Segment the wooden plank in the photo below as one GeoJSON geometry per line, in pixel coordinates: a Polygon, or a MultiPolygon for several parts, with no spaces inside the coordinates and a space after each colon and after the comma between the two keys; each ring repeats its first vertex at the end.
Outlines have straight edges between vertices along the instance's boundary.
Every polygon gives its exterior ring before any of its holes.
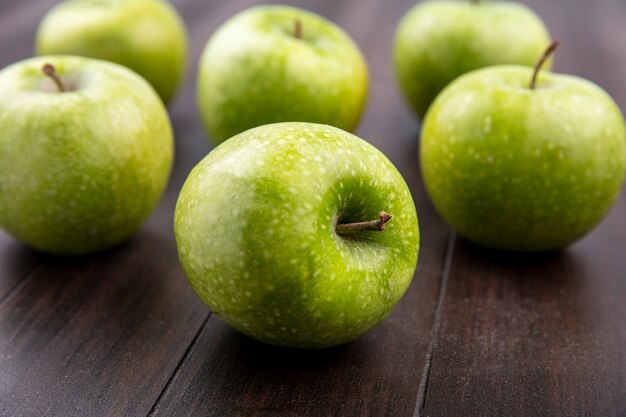
{"type": "MultiPolygon", "coordinates": [[[[418,412],[430,416],[453,415],[479,415],[484,416],[523,415],[561,416],[565,415],[614,416],[626,414],[626,328],[624,320],[626,316],[626,263],[624,255],[626,247],[626,198],[623,194],[608,218],[589,236],[565,251],[540,255],[514,255],[482,249],[461,240],[457,242],[447,290],[441,309],[441,321],[428,380],[425,400],[418,412]]],[[[568,5],[535,1],[530,3],[550,24],[556,36],[565,42],[557,54],[557,70],[588,77],[606,88],[622,106],[626,103],[626,90],[618,75],[626,72],[626,52],[615,39],[626,36],[623,20],[626,15],[626,3],[610,0],[599,8],[579,0],[568,5]]]]}
{"type": "Polygon", "coordinates": [[[192,293],[183,276],[171,246],[157,235],[144,232],[122,246],[98,255],[69,259],[65,258],[51,259],[30,279],[24,287],[0,307],[0,415],[146,415],[208,314],[192,293]]]}
{"type": "Polygon", "coordinates": [[[455,248],[455,258],[444,303],[440,333],[433,359],[423,414],[435,416],[444,415],[621,415],[625,412],[626,375],[625,371],[626,355],[623,348],[626,344],[626,306],[624,302],[626,261],[624,257],[626,226],[623,215],[626,203],[623,197],[607,222],[591,236],[567,251],[542,255],[528,256],[497,253],[460,241],[455,248]]]}
{"type": "MultiPolygon", "coordinates": [[[[206,153],[207,141],[196,134],[193,90],[187,87],[179,97],[183,105],[171,114],[177,138],[177,157],[172,179],[161,202],[142,230],[133,238],[115,249],[84,257],[53,257],[32,252],[12,240],[5,234],[0,235],[0,299],[5,298],[0,304],[0,415],[147,415],[210,313],[188,287],[180,268],[173,239],[172,215],[180,184],[191,168],[206,153]],[[27,275],[29,280],[18,282],[27,275]]],[[[48,5],[42,1],[28,5],[30,11],[20,12],[20,34],[24,25],[29,31],[24,37],[11,36],[16,45],[0,39],[0,57],[2,64],[31,55],[35,26],[48,5]]],[[[175,3],[184,11],[197,10],[200,0],[182,0],[175,3]]],[[[194,70],[190,65],[187,76],[190,84],[194,70]]]]}
{"type": "Polygon", "coordinates": [[[447,229],[436,215],[425,195],[416,165],[418,126],[408,112],[394,86],[389,59],[388,42],[401,15],[413,2],[406,1],[389,10],[383,5],[331,2],[335,10],[322,9],[322,13],[344,27],[364,47],[371,71],[372,85],[370,106],[360,134],[385,152],[402,172],[410,186],[417,206],[423,242],[429,243],[422,247],[418,272],[407,294],[387,321],[355,342],[327,350],[315,351],[283,349],[260,344],[231,329],[216,317],[210,319],[151,415],[176,416],[213,415],[279,415],[283,416],[352,415],[410,415],[414,411],[420,380],[427,354],[447,242],[447,229]]]}

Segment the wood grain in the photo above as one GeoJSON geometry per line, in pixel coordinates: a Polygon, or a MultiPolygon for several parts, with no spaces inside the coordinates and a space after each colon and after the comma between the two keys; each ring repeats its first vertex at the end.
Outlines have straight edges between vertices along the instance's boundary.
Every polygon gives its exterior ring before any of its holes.
{"type": "Polygon", "coordinates": [[[554,415],[617,416],[626,413],[626,374],[624,369],[626,336],[624,295],[626,291],[624,247],[626,202],[622,198],[612,214],[597,232],[567,251],[529,256],[495,253],[459,240],[454,249],[454,260],[442,309],[441,329],[434,355],[423,413],[427,415],[554,415]]]}
{"type": "Polygon", "coordinates": [[[207,316],[208,312],[195,297],[183,278],[173,248],[157,236],[144,232],[122,246],[98,255],[71,259],[45,257],[43,266],[36,271],[23,287],[0,307],[0,415],[12,416],[115,415],[146,415],[180,361],[207,316]]]}

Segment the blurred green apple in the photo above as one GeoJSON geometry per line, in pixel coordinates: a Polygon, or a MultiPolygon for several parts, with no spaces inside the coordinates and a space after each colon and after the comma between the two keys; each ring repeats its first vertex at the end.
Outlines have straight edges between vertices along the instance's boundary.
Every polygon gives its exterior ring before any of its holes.
{"type": "Polygon", "coordinates": [[[545,73],[535,80],[532,69],[520,66],[499,66],[480,70],[462,76],[445,89],[432,105],[425,118],[421,141],[421,165],[425,182],[430,196],[441,215],[463,236],[482,245],[500,249],[523,251],[539,251],[563,248],[588,232],[602,219],[617,197],[622,187],[626,170],[626,129],[623,117],[617,105],[602,89],[590,82],[573,76],[545,73]]]}
{"type": "Polygon", "coordinates": [[[216,144],[236,134],[253,127],[273,122],[296,121],[324,123],[350,131],[356,129],[367,95],[367,68],[359,49],[345,32],[328,20],[305,10],[286,6],[258,6],[237,14],[220,27],[207,43],[199,64],[197,94],[198,106],[206,131],[216,144]]]}
{"type": "Polygon", "coordinates": [[[532,66],[550,40],[548,32],[541,20],[527,7],[514,2],[500,1],[427,1],[414,6],[401,21],[396,33],[393,57],[397,79],[405,97],[418,117],[422,119],[428,107],[442,89],[461,74],[483,67],[502,64],[514,64],[532,66]]]}
{"type": "Polygon", "coordinates": [[[145,80],[126,68],[116,64],[81,57],[50,56],[30,59],[12,65],[0,71],[0,202],[0,226],[24,244],[45,252],[60,254],[82,254],[110,247],[134,233],[153,209],[160,197],[168,179],[173,153],[172,133],[168,117],[162,102],[145,80]]]}
{"type": "Polygon", "coordinates": [[[335,345],[352,340],[387,317],[408,287],[415,271],[419,245],[419,233],[415,208],[409,191],[402,177],[389,160],[374,147],[351,134],[330,126],[307,123],[279,123],[251,129],[221,144],[194,168],[181,191],[175,213],[175,234],[180,259],[190,283],[197,294],[218,316],[242,332],[263,342],[285,346],[315,348],[335,345]]]}
{"type": "Polygon", "coordinates": [[[176,91],[182,80],[186,66],[187,44],[186,35],[183,22],[176,11],[166,0],[67,0],[54,7],[45,17],[41,23],[37,34],[35,50],[38,55],[49,55],[53,54],[76,55],[111,61],[125,66],[135,71],[145,78],[156,90],[164,102],[168,102],[176,91]]]}

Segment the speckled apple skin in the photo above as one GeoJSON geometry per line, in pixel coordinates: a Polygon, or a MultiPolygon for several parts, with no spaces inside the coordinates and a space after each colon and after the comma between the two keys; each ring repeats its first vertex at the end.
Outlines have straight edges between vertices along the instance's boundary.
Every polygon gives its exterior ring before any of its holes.
{"type": "Polygon", "coordinates": [[[51,56],[31,59],[14,64],[0,71],[0,226],[23,243],[41,251],[57,254],[83,254],[113,246],[136,231],[157,203],[167,182],[172,160],[173,146],[172,133],[167,114],[159,97],[145,80],[129,70],[116,64],[77,57],[51,56]],[[53,83],[41,70],[44,63],[52,63],[63,82],[77,90],[60,94],[53,83]]]}
{"type": "MultiPolygon", "coordinates": [[[[395,38],[393,55],[396,77],[407,101],[421,120],[428,107],[443,88],[460,75],[479,68],[503,64],[513,64],[533,66],[550,42],[550,35],[539,17],[525,6],[515,2],[497,1],[482,1],[476,5],[467,0],[451,1],[424,1],[413,7],[400,22],[395,38]]],[[[544,69],[551,67],[549,61],[544,69]]]]}
{"type": "Polygon", "coordinates": [[[200,114],[208,135],[217,144],[236,134],[253,127],[276,122],[299,121],[329,124],[351,132],[358,124],[367,95],[368,79],[366,64],[357,46],[345,32],[331,22],[311,12],[289,6],[257,6],[234,16],[221,26],[208,42],[200,60],[198,71],[197,98],[200,114]],[[303,39],[294,38],[295,20],[300,19],[303,30],[303,39]]]}
{"type": "Polygon", "coordinates": [[[622,114],[612,99],[601,89],[592,83],[576,77],[542,72],[537,90],[528,89],[533,70],[524,67],[502,66],[475,71],[459,78],[443,91],[426,115],[421,138],[421,167],[429,195],[440,213],[461,235],[484,246],[517,251],[539,251],[563,248],[588,232],[600,221],[616,199],[623,185],[626,168],[626,130],[622,114]]]}
{"type": "Polygon", "coordinates": [[[132,69],[146,79],[156,90],[165,103],[171,99],[182,81],[186,66],[187,42],[184,24],[177,12],[166,0],[69,0],[56,5],[43,19],[38,29],[35,48],[37,55],[51,55],[56,54],[85,56],[114,62],[132,69]]]}
{"type": "Polygon", "coordinates": [[[305,123],[281,123],[256,128],[235,136],[219,146],[194,168],[181,191],[175,213],[175,233],[180,259],[190,283],[197,294],[218,316],[245,334],[266,343],[293,347],[316,348],[336,345],[352,340],[387,317],[408,287],[415,271],[419,246],[419,233],[416,212],[410,193],[402,177],[387,158],[370,144],[346,132],[329,126],[305,123]],[[383,232],[361,232],[352,239],[340,237],[333,230],[339,216],[341,223],[377,219],[381,209],[394,215],[383,232]]]}

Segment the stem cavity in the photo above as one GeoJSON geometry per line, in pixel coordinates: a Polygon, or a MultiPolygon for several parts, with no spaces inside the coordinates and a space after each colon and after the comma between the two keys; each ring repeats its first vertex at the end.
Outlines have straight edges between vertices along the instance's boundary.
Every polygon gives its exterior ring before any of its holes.
{"type": "Polygon", "coordinates": [[[298,18],[295,19],[294,28],[294,37],[297,39],[302,39],[303,35],[303,29],[301,20],[298,18]]]}
{"type": "Polygon", "coordinates": [[[58,76],[56,72],[55,68],[52,64],[48,63],[46,63],[42,68],[42,72],[53,80],[57,87],[60,93],[61,92],[65,92],[66,90],[64,85],[61,80],[58,76]]]}
{"type": "Polygon", "coordinates": [[[393,216],[383,211],[379,212],[379,218],[375,220],[362,222],[339,224],[335,225],[335,232],[340,235],[352,234],[357,233],[363,231],[382,231],[385,229],[385,225],[393,216]]]}
{"type": "Polygon", "coordinates": [[[537,81],[539,72],[545,63],[553,54],[560,44],[560,40],[554,40],[543,53],[540,58],[535,65],[533,75],[530,84],[530,89],[533,90],[536,88],[537,81]]]}

